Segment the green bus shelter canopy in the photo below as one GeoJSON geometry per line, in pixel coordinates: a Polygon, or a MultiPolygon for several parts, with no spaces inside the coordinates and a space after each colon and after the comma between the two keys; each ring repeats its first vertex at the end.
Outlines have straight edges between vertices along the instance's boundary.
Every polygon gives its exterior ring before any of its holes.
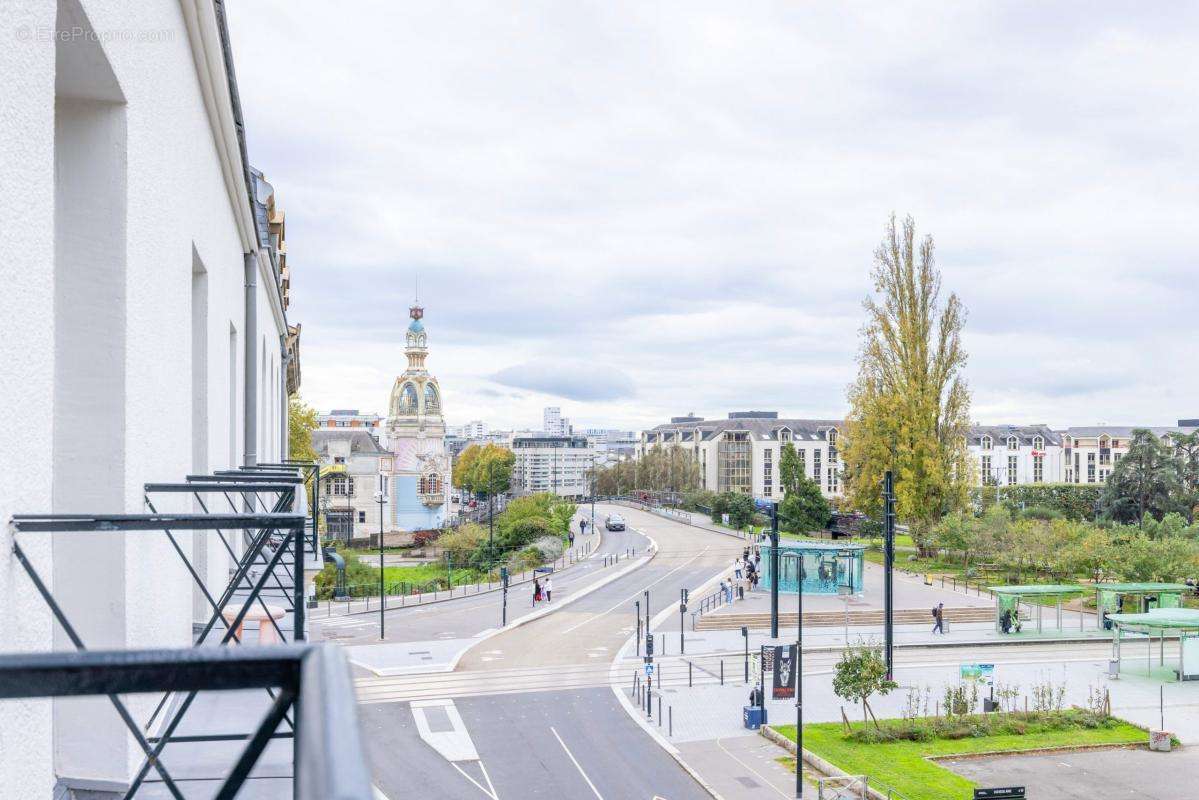
{"type": "Polygon", "coordinates": [[[1188,591],[1189,587],[1185,584],[1153,582],[1131,582],[1127,583],[1095,583],[1093,589],[1104,591],[1110,591],[1129,594],[1140,593],[1179,593],[1188,591]]]}
{"type": "Polygon", "coordinates": [[[1107,618],[1122,626],[1132,626],[1148,628],[1169,629],[1199,629],[1199,609],[1169,608],[1160,608],[1141,613],[1118,613],[1108,614],[1107,618]]]}
{"type": "Polygon", "coordinates": [[[988,587],[994,594],[1025,596],[1054,596],[1085,593],[1086,589],[1077,585],[1021,585],[988,587]]]}

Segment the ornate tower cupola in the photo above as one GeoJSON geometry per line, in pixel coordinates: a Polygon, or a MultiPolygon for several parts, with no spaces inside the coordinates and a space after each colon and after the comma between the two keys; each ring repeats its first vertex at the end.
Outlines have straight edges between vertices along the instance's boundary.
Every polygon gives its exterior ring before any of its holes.
{"type": "Polygon", "coordinates": [[[406,347],[405,352],[408,360],[407,373],[424,373],[426,369],[425,361],[427,356],[427,339],[424,327],[421,321],[424,313],[423,308],[418,305],[413,305],[410,309],[410,316],[412,320],[407,329],[406,338],[406,347]]]}

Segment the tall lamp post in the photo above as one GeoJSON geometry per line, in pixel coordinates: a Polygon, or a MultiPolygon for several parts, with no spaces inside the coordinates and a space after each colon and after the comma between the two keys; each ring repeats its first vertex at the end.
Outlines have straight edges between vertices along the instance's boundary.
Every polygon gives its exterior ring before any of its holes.
{"type": "Polygon", "coordinates": [[[803,607],[802,600],[804,571],[802,565],[803,552],[799,551],[795,553],[788,553],[787,558],[796,560],[797,607],[796,684],[795,700],[796,710],[796,741],[797,745],[796,782],[796,798],[802,800],[803,794],[802,766],[803,738],[802,727],[803,723],[802,704],[803,676],[802,631],[802,621],[803,607]]]}
{"type": "Polygon", "coordinates": [[[379,623],[380,627],[379,634],[380,641],[385,641],[385,596],[384,543],[384,506],[386,498],[385,488],[386,484],[386,476],[382,473],[378,474],[378,488],[375,494],[375,499],[379,506],[379,574],[380,610],[379,623]]]}

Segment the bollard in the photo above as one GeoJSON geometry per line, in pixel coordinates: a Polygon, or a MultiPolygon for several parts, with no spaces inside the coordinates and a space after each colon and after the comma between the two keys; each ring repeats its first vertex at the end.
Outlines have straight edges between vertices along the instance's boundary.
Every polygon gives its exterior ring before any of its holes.
{"type": "Polygon", "coordinates": [[[658,698],[658,726],[661,727],[662,725],[662,697],[659,693],[658,698]]]}
{"type": "Polygon", "coordinates": [[[692,666],[693,666],[692,662],[688,662],[688,684],[690,689],[693,685],[693,673],[692,666]]]}
{"type": "Polygon", "coordinates": [[[720,664],[720,685],[723,686],[724,684],[724,674],[723,659],[721,659],[720,664]]]}
{"type": "Polygon", "coordinates": [[[668,710],[668,736],[673,738],[673,707],[669,705],[668,710]]]}

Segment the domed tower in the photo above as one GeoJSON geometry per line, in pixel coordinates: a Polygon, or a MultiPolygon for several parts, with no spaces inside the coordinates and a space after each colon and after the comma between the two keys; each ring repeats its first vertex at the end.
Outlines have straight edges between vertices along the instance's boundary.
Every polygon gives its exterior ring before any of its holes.
{"type": "Polygon", "coordinates": [[[417,304],[410,308],[410,319],[405,338],[406,369],[395,381],[390,395],[388,417],[384,432],[384,445],[395,454],[391,479],[394,525],[401,530],[422,530],[439,528],[444,521],[449,465],[444,443],[445,431],[440,389],[436,378],[428,373],[426,361],[428,355],[427,336],[423,323],[424,309],[417,304]]]}

